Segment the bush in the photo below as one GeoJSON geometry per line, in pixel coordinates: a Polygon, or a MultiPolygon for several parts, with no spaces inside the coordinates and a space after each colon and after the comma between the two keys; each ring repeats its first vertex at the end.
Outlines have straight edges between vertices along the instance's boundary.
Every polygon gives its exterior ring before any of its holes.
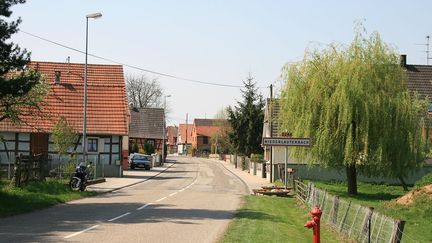
{"type": "Polygon", "coordinates": [[[63,175],[62,175],[64,179],[69,179],[74,172],[76,168],[76,163],[72,162],[69,162],[63,165],[63,175]]]}
{"type": "Polygon", "coordinates": [[[145,143],[144,146],[144,153],[147,154],[152,154],[156,151],[155,150],[153,145],[149,143],[145,143]]]}
{"type": "Polygon", "coordinates": [[[426,174],[420,179],[417,181],[416,180],[415,186],[418,187],[422,187],[426,185],[432,184],[432,172],[431,172],[427,174],[426,174]]]}
{"type": "Polygon", "coordinates": [[[262,163],[265,162],[264,158],[262,154],[251,154],[251,161],[254,162],[262,163]]]}
{"type": "Polygon", "coordinates": [[[138,144],[134,141],[134,143],[133,141],[131,145],[130,143],[130,153],[134,153],[139,152],[139,148],[138,144]]]}
{"type": "Polygon", "coordinates": [[[189,147],[188,150],[188,154],[193,155],[191,156],[195,156],[196,152],[196,148],[192,147],[189,147]]]}

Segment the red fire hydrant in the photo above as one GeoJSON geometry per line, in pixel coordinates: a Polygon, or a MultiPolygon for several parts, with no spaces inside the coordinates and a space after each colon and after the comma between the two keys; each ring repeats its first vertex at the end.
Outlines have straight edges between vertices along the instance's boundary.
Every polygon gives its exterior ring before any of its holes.
{"type": "Polygon", "coordinates": [[[312,220],[309,221],[303,226],[309,228],[313,228],[313,236],[312,238],[314,243],[320,243],[320,219],[322,212],[320,208],[318,207],[316,207],[310,211],[311,217],[312,215],[312,220]]]}

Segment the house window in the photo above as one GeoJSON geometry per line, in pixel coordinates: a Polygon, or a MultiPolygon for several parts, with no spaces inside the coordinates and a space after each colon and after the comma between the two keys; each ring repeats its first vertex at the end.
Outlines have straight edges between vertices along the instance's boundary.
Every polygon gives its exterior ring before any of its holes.
{"type": "Polygon", "coordinates": [[[203,144],[208,144],[208,138],[209,137],[205,136],[203,138],[203,144]]]}
{"type": "Polygon", "coordinates": [[[98,152],[98,139],[96,138],[89,138],[87,142],[87,151],[90,152],[98,152]]]}
{"type": "Polygon", "coordinates": [[[153,140],[147,140],[146,143],[151,144],[154,148],[155,146],[155,141],[153,140]]]}

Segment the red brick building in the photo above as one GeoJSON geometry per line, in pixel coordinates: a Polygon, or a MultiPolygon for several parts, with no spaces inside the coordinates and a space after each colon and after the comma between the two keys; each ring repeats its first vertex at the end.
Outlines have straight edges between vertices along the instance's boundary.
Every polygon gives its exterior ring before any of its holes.
{"type": "Polygon", "coordinates": [[[173,153],[177,153],[178,148],[177,147],[178,129],[178,127],[176,126],[168,126],[167,129],[167,143],[168,153],[173,154],[173,153]]]}
{"type": "Polygon", "coordinates": [[[179,124],[177,142],[178,150],[178,154],[186,154],[188,150],[188,149],[191,145],[192,141],[192,134],[193,124],[179,124]]]}
{"type": "Polygon", "coordinates": [[[227,120],[223,119],[194,119],[194,122],[192,132],[192,147],[196,149],[198,153],[211,153],[211,138],[215,135],[222,132],[224,128],[227,124],[227,120]]]}

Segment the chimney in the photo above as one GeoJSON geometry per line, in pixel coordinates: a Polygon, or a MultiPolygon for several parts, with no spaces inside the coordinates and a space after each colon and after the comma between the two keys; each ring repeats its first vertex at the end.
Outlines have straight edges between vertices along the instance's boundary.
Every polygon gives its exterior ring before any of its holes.
{"type": "Polygon", "coordinates": [[[55,82],[56,84],[60,83],[61,71],[55,71],[55,82]]]}
{"type": "Polygon", "coordinates": [[[400,63],[401,67],[406,67],[407,65],[407,55],[403,54],[404,55],[400,55],[400,63]]]}

